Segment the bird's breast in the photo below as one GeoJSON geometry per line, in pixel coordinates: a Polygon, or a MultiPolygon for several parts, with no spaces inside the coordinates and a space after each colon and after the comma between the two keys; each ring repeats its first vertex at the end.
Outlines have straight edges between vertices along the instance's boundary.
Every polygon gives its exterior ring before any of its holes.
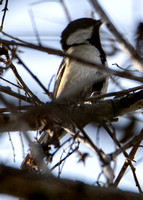
{"type": "MultiPolygon", "coordinates": [[[[73,98],[78,96],[84,88],[89,86],[90,85],[94,82],[95,82],[98,77],[97,78],[97,74],[98,70],[96,68],[88,66],[87,64],[80,63],[74,60],[72,60],[68,58],[66,58],[65,61],[66,63],[64,72],[59,85],[56,98],[60,99],[73,98]]],[[[94,46],[87,44],[85,45],[80,45],[73,47],[72,47],[66,52],[68,53],[84,59],[88,61],[98,63],[96,64],[101,64],[100,54],[98,50],[94,46]]]]}

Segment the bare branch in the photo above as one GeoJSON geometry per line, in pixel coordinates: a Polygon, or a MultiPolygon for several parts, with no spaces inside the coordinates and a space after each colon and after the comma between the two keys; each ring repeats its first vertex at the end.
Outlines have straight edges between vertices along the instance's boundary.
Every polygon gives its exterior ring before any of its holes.
{"type": "Polygon", "coordinates": [[[60,1],[62,5],[68,20],[69,23],[71,21],[71,17],[69,13],[66,5],[64,1],[65,0],[60,0],[60,1]]]}
{"type": "Polygon", "coordinates": [[[23,66],[26,71],[28,71],[28,72],[32,77],[39,85],[44,91],[46,95],[47,94],[51,99],[51,95],[49,91],[41,82],[32,72],[25,64],[20,57],[16,54],[15,55],[15,56],[18,60],[21,65],[23,66]]]}
{"type": "Polygon", "coordinates": [[[9,67],[10,67],[14,74],[18,82],[22,87],[25,92],[30,96],[32,101],[33,101],[33,103],[37,104],[41,104],[42,103],[38,98],[38,97],[33,94],[33,93],[24,82],[22,78],[19,74],[17,70],[13,64],[11,63],[9,67]]]}
{"type": "Polygon", "coordinates": [[[117,156],[122,152],[122,151],[127,149],[133,146],[140,141],[143,140],[143,131],[141,131],[141,133],[137,136],[133,137],[133,139],[131,139],[128,143],[123,146],[122,147],[122,148],[117,149],[113,154],[112,152],[113,161],[116,157],[117,156]]]}
{"type": "Polygon", "coordinates": [[[2,92],[9,95],[14,97],[20,99],[29,103],[32,103],[32,99],[30,97],[24,96],[13,91],[12,91],[10,87],[0,86],[0,92],[2,92]]]}
{"type": "Polygon", "coordinates": [[[62,180],[49,176],[48,177],[40,175],[41,176],[34,174],[27,174],[27,172],[21,171],[17,169],[12,168],[1,165],[0,168],[0,176],[1,182],[0,193],[5,194],[11,195],[16,197],[20,197],[28,199],[36,199],[34,198],[43,199],[49,199],[62,200],[77,199],[77,198],[82,200],[86,198],[85,197],[89,200],[103,200],[105,199],[110,200],[114,200],[116,195],[116,200],[120,200],[120,199],[124,200],[128,199],[137,200],[142,200],[143,196],[143,195],[134,193],[117,190],[110,188],[103,188],[86,185],[82,183],[75,181],[71,181],[62,179],[62,180]]]}
{"type": "Polygon", "coordinates": [[[51,171],[55,169],[57,166],[61,165],[63,161],[64,161],[75,152],[78,150],[79,146],[76,147],[76,148],[71,151],[73,152],[70,152],[63,158],[51,168],[51,171]]]}
{"type": "Polygon", "coordinates": [[[73,108],[73,106],[69,106],[60,105],[57,103],[52,103],[54,102],[44,104],[40,106],[37,106],[29,107],[29,111],[22,113],[18,113],[14,117],[11,113],[11,115],[7,115],[1,114],[0,117],[0,132],[10,131],[25,130],[25,131],[30,130],[35,130],[39,129],[41,125],[40,121],[45,120],[47,124],[59,124],[63,127],[69,129],[69,124],[73,123],[72,122],[71,119],[75,119],[73,120],[82,127],[91,122],[96,122],[102,125],[103,121],[112,121],[115,117],[123,115],[141,108],[143,107],[143,92],[141,89],[141,91],[125,96],[126,97],[115,98],[111,100],[98,101],[96,104],[84,104],[80,106],[77,106],[73,108]],[[18,124],[17,122],[17,118],[19,122],[18,124]]]}
{"type": "Polygon", "coordinates": [[[29,9],[29,13],[32,25],[36,38],[39,45],[41,45],[41,41],[40,38],[37,27],[36,23],[32,9],[29,9]]]}
{"type": "MultiPolygon", "coordinates": [[[[129,160],[126,159],[126,160],[121,170],[120,171],[120,172],[113,185],[113,186],[117,187],[120,181],[125,173],[127,169],[130,164],[129,160]]],[[[142,140],[141,138],[140,140],[139,140],[135,142],[134,141],[134,145],[129,155],[130,158],[133,159],[134,159],[134,157],[139,147],[140,143],[142,140]]],[[[136,185],[138,188],[140,193],[142,192],[141,188],[135,173],[135,170],[133,170],[133,173],[136,185]]],[[[141,136],[143,133],[143,131],[141,131],[141,136]]],[[[137,135],[136,137],[138,137],[137,135]]]]}
{"type": "Polygon", "coordinates": [[[139,86],[136,87],[132,88],[131,88],[124,90],[121,91],[108,93],[100,95],[95,95],[91,97],[89,97],[85,100],[90,101],[96,101],[100,99],[102,99],[106,97],[116,96],[117,97],[127,94],[130,94],[128,93],[136,91],[142,89],[143,89],[143,85],[139,86]]]}
{"type": "Polygon", "coordinates": [[[16,87],[19,89],[22,89],[22,87],[11,82],[7,80],[2,77],[0,77],[0,79],[16,87]]]}
{"type": "Polygon", "coordinates": [[[111,69],[93,62],[91,62],[73,55],[65,53],[65,52],[52,48],[41,46],[36,45],[31,43],[25,43],[27,42],[22,43],[14,42],[16,41],[11,41],[0,39],[0,42],[6,45],[15,45],[25,47],[31,48],[36,50],[45,52],[51,54],[57,55],[60,56],[65,57],[65,56],[75,60],[81,63],[83,63],[89,65],[91,67],[97,68],[100,71],[105,72],[109,75],[112,75],[110,74],[117,76],[128,79],[143,82],[143,78],[141,77],[135,76],[132,74],[128,72],[122,72],[111,69]]]}
{"type": "Polygon", "coordinates": [[[98,2],[98,0],[90,0],[91,3],[96,10],[102,19],[104,23],[105,21],[107,25],[107,27],[115,36],[122,47],[123,51],[129,55],[134,64],[135,68],[139,71],[143,71],[143,58],[140,57],[137,52],[134,48],[127,40],[128,39],[123,38],[123,37],[116,28],[111,21],[107,15],[98,2]]]}
{"type": "Polygon", "coordinates": [[[6,17],[6,13],[8,10],[7,6],[8,8],[8,0],[6,0],[4,10],[3,8],[4,13],[2,19],[1,26],[0,27],[0,31],[2,31],[4,23],[5,17],[6,17]]]}

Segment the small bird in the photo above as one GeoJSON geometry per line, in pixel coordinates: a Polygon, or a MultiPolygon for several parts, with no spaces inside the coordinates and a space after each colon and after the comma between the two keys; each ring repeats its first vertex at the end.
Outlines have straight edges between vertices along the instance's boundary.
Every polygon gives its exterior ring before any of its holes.
{"type": "MultiPolygon", "coordinates": [[[[56,78],[53,94],[53,101],[57,101],[63,104],[74,104],[85,101],[87,97],[96,94],[102,94],[106,92],[108,84],[108,78],[105,74],[101,72],[95,67],[90,67],[89,65],[77,62],[76,60],[65,57],[62,62],[58,71],[56,78]]],[[[101,45],[99,33],[99,29],[102,24],[100,20],[96,20],[89,18],[83,18],[70,22],[63,32],[61,36],[61,43],[63,50],[67,53],[77,57],[85,59],[88,61],[93,62],[107,66],[105,53],[101,45]]],[[[59,138],[62,138],[65,134],[64,129],[57,126],[44,130],[48,127],[44,127],[42,135],[39,140],[38,145],[39,143],[45,152],[46,148],[46,155],[48,155],[51,143],[58,147],[59,138]]],[[[26,169],[29,171],[37,169],[36,170],[41,173],[41,169],[32,153],[32,148],[29,153],[24,160],[21,166],[21,169],[26,169]]],[[[82,155],[81,153],[79,162],[82,161],[84,162],[88,155],[85,153],[82,155]]]]}
{"type": "MultiPolygon", "coordinates": [[[[92,96],[94,94],[103,94],[106,92],[108,84],[108,79],[106,75],[101,72],[95,67],[95,68],[85,64],[77,62],[76,60],[65,57],[62,62],[58,71],[54,88],[53,95],[53,100],[57,101],[61,103],[75,103],[83,101],[88,97],[92,96]]],[[[63,51],[74,56],[85,59],[88,61],[93,62],[107,66],[106,60],[106,56],[104,51],[102,48],[100,40],[99,29],[102,23],[101,20],[95,20],[91,18],[80,18],[69,23],[68,25],[62,33],[61,38],[61,44],[63,51]]]]}

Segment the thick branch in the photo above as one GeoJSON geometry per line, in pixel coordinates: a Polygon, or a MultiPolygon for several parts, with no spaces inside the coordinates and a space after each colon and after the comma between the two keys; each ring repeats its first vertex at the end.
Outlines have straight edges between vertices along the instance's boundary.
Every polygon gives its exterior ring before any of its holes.
{"type": "Polygon", "coordinates": [[[129,199],[136,200],[141,200],[143,197],[142,195],[137,194],[129,192],[125,192],[117,190],[110,188],[99,188],[83,184],[84,183],[66,180],[61,180],[51,176],[49,177],[43,176],[39,176],[35,174],[29,174],[29,175],[23,171],[22,171],[1,165],[0,166],[0,178],[1,182],[0,193],[28,199],[51,199],[58,200],[62,199],[67,200],[79,199],[82,200],[86,199],[91,200],[114,200],[116,196],[116,200],[121,200],[119,199],[125,200],[129,199]]]}
{"type": "Polygon", "coordinates": [[[87,124],[91,122],[96,122],[102,124],[103,121],[112,121],[116,117],[121,116],[130,112],[143,108],[143,90],[120,98],[115,98],[111,100],[98,101],[93,104],[85,104],[78,106],[66,106],[51,102],[51,103],[44,104],[40,106],[32,106],[28,111],[20,113],[19,112],[12,114],[0,114],[0,132],[13,131],[17,131],[21,130],[25,131],[30,130],[36,130],[40,128],[43,123],[46,123],[49,129],[56,125],[65,128],[69,128],[69,124],[75,123],[81,126],[85,126],[87,124]]]}

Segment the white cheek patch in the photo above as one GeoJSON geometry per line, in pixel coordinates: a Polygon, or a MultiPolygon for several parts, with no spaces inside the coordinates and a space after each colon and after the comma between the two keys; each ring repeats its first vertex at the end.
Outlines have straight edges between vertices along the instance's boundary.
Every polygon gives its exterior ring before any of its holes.
{"type": "Polygon", "coordinates": [[[69,36],[66,42],[68,46],[69,45],[84,43],[87,39],[91,38],[91,37],[93,30],[93,26],[90,27],[86,28],[88,29],[80,29],[73,33],[69,36]]]}

